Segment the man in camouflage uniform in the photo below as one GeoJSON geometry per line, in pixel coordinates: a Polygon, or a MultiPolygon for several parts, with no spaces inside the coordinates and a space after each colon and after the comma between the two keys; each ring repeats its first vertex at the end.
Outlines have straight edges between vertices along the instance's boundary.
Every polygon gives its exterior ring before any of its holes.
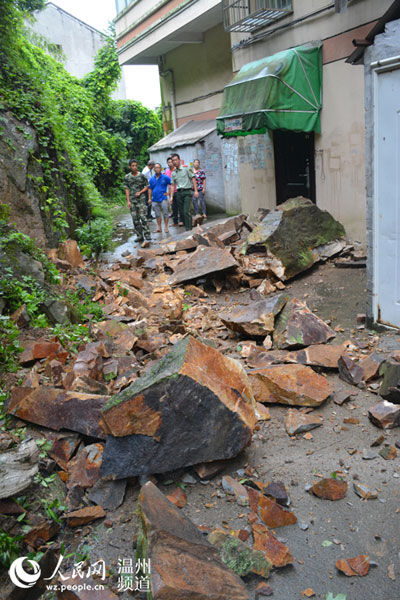
{"type": "Polygon", "coordinates": [[[126,175],[124,181],[126,194],[127,204],[132,216],[133,225],[137,235],[135,241],[142,242],[143,247],[148,246],[151,239],[149,225],[147,218],[147,200],[148,181],[146,177],[138,171],[138,164],[136,160],[132,159],[129,161],[130,173],[126,175]]]}

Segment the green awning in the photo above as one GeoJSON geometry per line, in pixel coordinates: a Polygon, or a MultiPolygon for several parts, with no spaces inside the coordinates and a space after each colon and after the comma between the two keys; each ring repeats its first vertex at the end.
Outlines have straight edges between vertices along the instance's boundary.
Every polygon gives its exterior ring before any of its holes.
{"type": "Polygon", "coordinates": [[[225,137],[258,133],[265,133],[267,129],[279,129],[308,132],[320,132],[320,112],[322,104],[322,42],[315,42],[296,47],[250,63],[244,66],[229,84],[224,88],[222,104],[217,121],[217,132],[225,137]]]}

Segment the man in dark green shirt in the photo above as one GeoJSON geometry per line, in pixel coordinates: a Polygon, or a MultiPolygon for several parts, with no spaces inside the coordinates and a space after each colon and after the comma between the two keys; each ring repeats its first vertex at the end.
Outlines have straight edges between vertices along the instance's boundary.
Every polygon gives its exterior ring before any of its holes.
{"type": "MultiPolygon", "coordinates": [[[[177,185],[177,192],[176,190],[178,204],[180,212],[183,215],[185,230],[192,230],[192,220],[191,213],[192,199],[193,175],[192,168],[182,165],[179,154],[173,154],[172,159],[175,169],[171,174],[172,183],[177,185]]],[[[173,184],[171,188],[173,191],[173,184]]]]}
{"type": "Polygon", "coordinates": [[[129,161],[130,172],[125,177],[124,181],[126,194],[127,204],[132,216],[133,225],[137,235],[136,242],[143,242],[142,247],[148,246],[151,239],[149,225],[147,218],[147,199],[148,181],[145,175],[138,171],[138,163],[134,158],[129,161]]]}

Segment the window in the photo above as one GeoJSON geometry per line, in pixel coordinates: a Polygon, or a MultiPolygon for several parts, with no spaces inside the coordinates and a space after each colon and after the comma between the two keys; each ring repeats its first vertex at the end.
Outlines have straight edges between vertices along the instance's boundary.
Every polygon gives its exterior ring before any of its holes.
{"type": "Polygon", "coordinates": [[[264,27],[292,12],[292,0],[223,0],[222,4],[223,10],[223,22],[225,31],[251,32],[262,27],[264,27]]]}
{"type": "Polygon", "coordinates": [[[117,15],[127,8],[132,1],[133,0],[115,0],[116,6],[117,15]]]}

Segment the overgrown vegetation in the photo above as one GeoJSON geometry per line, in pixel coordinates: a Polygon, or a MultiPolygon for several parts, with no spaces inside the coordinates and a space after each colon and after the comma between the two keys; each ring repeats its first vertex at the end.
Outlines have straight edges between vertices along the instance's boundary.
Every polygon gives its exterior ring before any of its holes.
{"type": "MultiPolygon", "coordinates": [[[[28,11],[42,9],[45,0],[3,0],[0,30],[0,111],[8,110],[18,119],[32,126],[36,132],[38,146],[31,158],[36,166],[35,174],[30,177],[41,203],[41,210],[49,226],[60,239],[72,233],[77,223],[81,224],[77,233],[81,242],[96,255],[104,250],[109,240],[109,216],[106,207],[112,202],[124,201],[122,184],[128,158],[133,155],[144,163],[147,157],[147,148],[162,136],[161,122],[156,114],[134,101],[115,101],[110,97],[118,84],[121,74],[112,33],[96,57],[94,70],[80,80],[69,74],[61,62],[46,52],[53,52],[42,40],[39,45],[34,45],[35,37],[26,31],[24,23],[28,11]],[[82,224],[89,220],[88,226],[82,224]]],[[[0,112],[0,134],[2,117],[0,112]]]]}

